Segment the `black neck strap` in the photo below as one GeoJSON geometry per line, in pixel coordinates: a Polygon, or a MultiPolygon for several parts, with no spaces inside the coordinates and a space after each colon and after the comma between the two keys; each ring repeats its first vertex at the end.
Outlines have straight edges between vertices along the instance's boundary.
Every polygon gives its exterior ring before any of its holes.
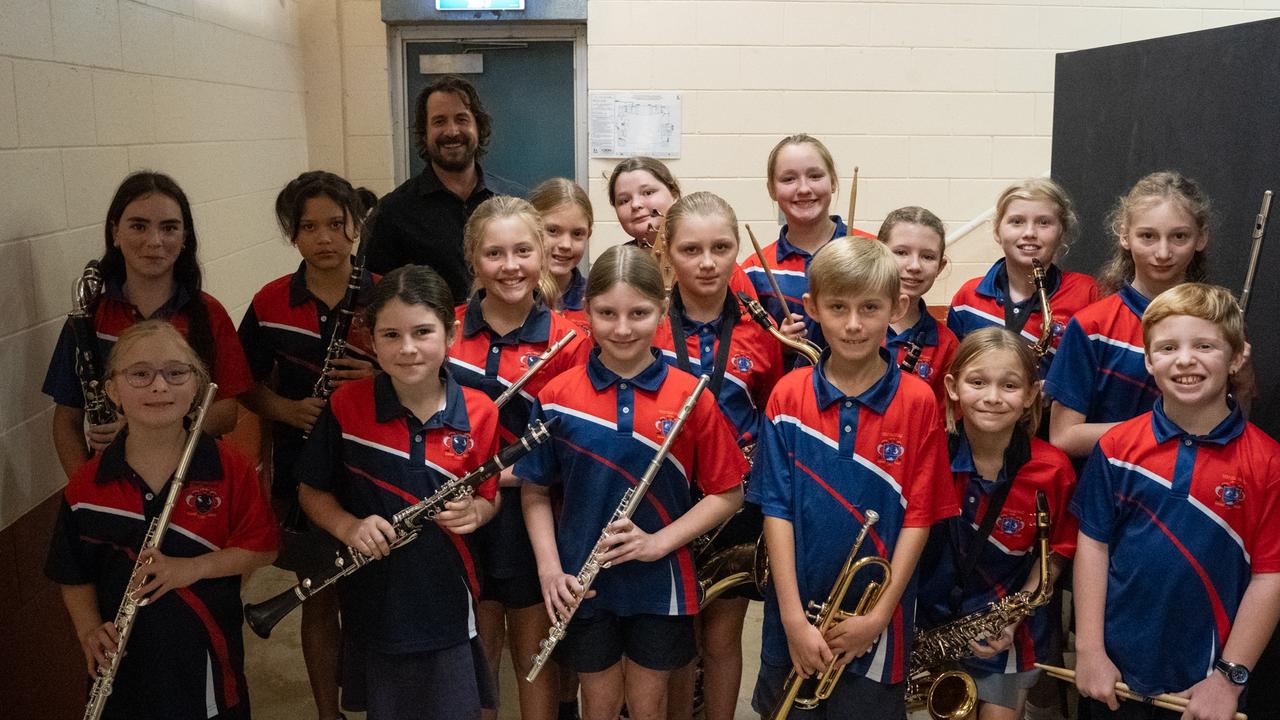
{"type": "MultiPolygon", "coordinates": [[[[1004,452],[1001,473],[1006,481],[998,483],[994,491],[989,497],[986,510],[966,552],[961,553],[955,533],[951,535],[953,554],[957,571],[949,599],[953,615],[958,615],[963,597],[963,586],[973,571],[1018,475],[1023,467],[1030,459],[1030,436],[1020,424],[1014,427],[1009,443],[1004,452]]],[[[958,433],[949,435],[949,456],[954,457],[963,438],[963,427],[959,426],[958,433]]]]}
{"type": "Polygon", "coordinates": [[[1005,300],[1003,308],[1004,312],[1004,323],[1006,328],[1015,333],[1021,333],[1027,322],[1030,315],[1037,311],[1040,305],[1039,296],[1035,291],[1019,312],[1015,312],[1018,308],[1018,304],[1014,302],[1010,294],[1010,283],[1008,266],[1006,265],[1002,273],[997,276],[997,282],[1004,295],[1005,300]]]}
{"type": "MultiPolygon", "coordinates": [[[[718,397],[726,370],[733,329],[739,318],[740,312],[738,304],[731,294],[726,293],[725,304],[720,317],[721,324],[713,367],[707,372],[708,368],[702,368],[704,374],[710,374],[710,381],[708,387],[713,397],[718,397]]],[[[678,285],[672,289],[669,315],[678,367],[685,371],[697,375],[692,371],[687,348],[687,337],[683,326],[684,306],[678,285]]]]}

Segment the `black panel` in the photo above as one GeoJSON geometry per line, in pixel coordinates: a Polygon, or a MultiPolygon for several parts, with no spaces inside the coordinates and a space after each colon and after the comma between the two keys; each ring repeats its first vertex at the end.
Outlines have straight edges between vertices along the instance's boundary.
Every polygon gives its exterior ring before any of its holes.
{"type": "MultiPolygon", "coordinates": [[[[1113,240],[1104,229],[1104,219],[1117,197],[1142,176],[1155,170],[1175,169],[1199,181],[1214,202],[1215,216],[1209,253],[1210,280],[1240,293],[1247,270],[1254,222],[1265,188],[1280,192],[1280,18],[1057,55],[1055,87],[1052,174],[1076,199],[1084,232],[1062,263],[1068,269],[1094,273],[1111,254],[1113,240]]],[[[1280,336],[1280,206],[1277,202],[1258,270],[1247,315],[1261,392],[1251,419],[1275,437],[1280,437],[1280,343],[1274,340],[1280,336]]]]}

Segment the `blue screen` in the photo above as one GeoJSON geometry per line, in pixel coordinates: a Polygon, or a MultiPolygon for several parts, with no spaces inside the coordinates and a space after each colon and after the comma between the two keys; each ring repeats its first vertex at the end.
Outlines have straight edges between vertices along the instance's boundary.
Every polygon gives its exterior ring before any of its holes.
{"type": "Polygon", "coordinates": [[[436,10],[525,10],[524,0],[436,0],[436,10]]]}

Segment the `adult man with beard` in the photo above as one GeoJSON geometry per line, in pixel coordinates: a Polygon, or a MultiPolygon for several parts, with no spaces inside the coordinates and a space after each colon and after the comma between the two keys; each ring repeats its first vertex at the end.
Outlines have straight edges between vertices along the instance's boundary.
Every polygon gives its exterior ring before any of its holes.
{"type": "Polygon", "coordinates": [[[406,264],[429,265],[447,281],[456,302],[462,303],[470,292],[472,277],[463,253],[463,231],[466,221],[481,202],[497,194],[525,194],[513,183],[484,172],[477,162],[487,147],[491,131],[491,117],[485,110],[473,85],[458,76],[443,76],[424,89],[417,99],[414,130],[419,156],[428,162],[421,173],[409,179],[383,198],[368,241],[367,266],[372,272],[383,274],[406,264]]]}

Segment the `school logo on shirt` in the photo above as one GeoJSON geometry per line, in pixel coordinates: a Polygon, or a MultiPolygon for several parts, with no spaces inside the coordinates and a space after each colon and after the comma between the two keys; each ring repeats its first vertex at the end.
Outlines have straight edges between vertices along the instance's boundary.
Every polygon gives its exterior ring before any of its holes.
{"type": "Polygon", "coordinates": [[[197,515],[202,516],[207,516],[216,511],[222,503],[222,499],[214,489],[200,488],[187,495],[185,502],[189,509],[197,515]]]}
{"type": "Polygon", "coordinates": [[[536,364],[540,354],[535,352],[528,352],[521,355],[520,360],[521,366],[526,369],[536,364]]]}
{"type": "Polygon", "coordinates": [[[732,366],[738,373],[748,373],[751,369],[753,365],[751,358],[744,354],[739,354],[731,357],[730,361],[732,366]]]}
{"type": "Polygon", "coordinates": [[[894,463],[901,459],[905,453],[905,449],[899,438],[893,438],[882,441],[878,444],[876,450],[879,459],[890,464],[894,463]]]}
{"type": "Polygon", "coordinates": [[[1215,494],[1216,498],[1215,504],[1222,507],[1233,508],[1237,507],[1242,504],[1245,498],[1245,491],[1237,478],[1227,476],[1224,482],[1218,485],[1215,489],[1215,494]]]}
{"type": "Polygon", "coordinates": [[[448,433],[444,439],[444,445],[447,451],[459,456],[465,455],[473,447],[474,443],[472,436],[468,433],[448,433]]]}
{"type": "Polygon", "coordinates": [[[1014,515],[1006,514],[1000,516],[997,521],[997,525],[1001,532],[1008,535],[1015,535],[1022,531],[1026,524],[1025,521],[1014,515]]]}
{"type": "Polygon", "coordinates": [[[916,372],[919,377],[926,380],[931,376],[933,369],[927,361],[921,360],[917,362],[916,368],[916,372]]]}
{"type": "Polygon", "coordinates": [[[675,423],[675,416],[664,415],[655,422],[655,426],[660,436],[665,437],[671,430],[675,423]]]}

